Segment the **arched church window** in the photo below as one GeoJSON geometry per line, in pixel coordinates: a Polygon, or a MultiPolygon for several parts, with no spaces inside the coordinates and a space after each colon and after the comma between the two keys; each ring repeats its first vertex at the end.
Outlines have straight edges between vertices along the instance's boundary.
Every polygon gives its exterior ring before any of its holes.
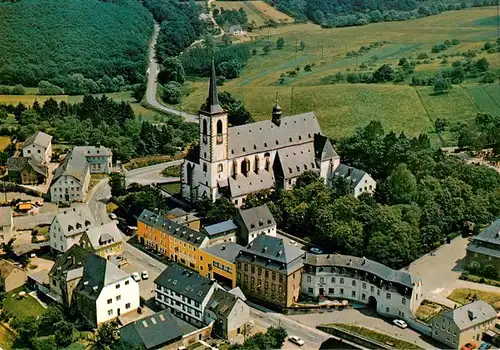
{"type": "Polygon", "coordinates": [[[218,168],[217,166],[218,172],[222,172],[223,170],[223,165],[222,164],[218,164],[218,168]]]}
{"type": "Polygon", "coordinates": [[[203,143],[207,143],[207,134],[208,132],[207,121],[205,118],[203,121],[202,131],[203,137],[203,143]]]}
{"type": "Polygon", "coordinates": [[[206,172],[207,172],[207,164],[205,163],[203,163],[203,171],[206,172]]]}
{"type": "Polygon", "coordinates": [[[223,135],[222,137],[223,131],[223,124],[221,120],[218,120],[216,126],[217,134],[216,138],[217,144],[221,144],[223,140],[223,135]]]}
{"type": "Polygon", "coordinates": [[[245,176],[247,176],[248,172],[249,172],[250,164],[249,160],[245,158],[242,162],[241,165],[241,173],[245,176]]]}

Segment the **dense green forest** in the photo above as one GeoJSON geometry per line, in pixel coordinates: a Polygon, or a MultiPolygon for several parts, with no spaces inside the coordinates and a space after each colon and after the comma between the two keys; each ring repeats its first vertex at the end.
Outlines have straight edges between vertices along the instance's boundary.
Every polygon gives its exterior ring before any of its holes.
{"type": "Polygon", "coordinates": [[[300,21],[309,19],[325,27],[344,27],[349,26],[364,25],[369,23],[387,21],[399,21],[419,18],[431,15],[435,15],[444,11],[457,10],[472,6],[483,6],[496,5],[497,0],[449,1],[394,0],[360,0],[356,1],[346,0],[267,0],[278,9],[294,17],[300,21]]]}
{"type": "Polygon", "coordinates": [[[136,0],[116,0],[110,1],[88,0],[23,0],[13,3],[0,3],[0,46],[2,50],[0,57],[0,84],[12,85],[37,86],[40,81],[47,81],[63,89],[68,93],[103,92],[111,90],[110,86],[133,84],[143,79],[147,66],[147,48],[153,26],[152,15],[136,0]]]}
{"type": "MultiPolygon", "coordinates": [[[[81,103],[70,104],[63,101],[59,103],[51,98],[47,100],[41,105],[36,101],[30,109],[20,103],[16,106],[10,105],[0,105],[0,112],[5,111],[15,115],[18,125],[10,129],[2,128],[0,132],[22,141],[37,130],[44,131],[54,136],[54,142],[76,145],[95,145],[99,144],[111,148],[116,159],[126,161],[133,157],[160,154],[174,154],[196,139],[198,134],[198,125],[184,122],[181,117],[172,117],[160,126],[155,126],[147,122],[142,122],[135,116],[130,104],[123,102],[116,102],[103,95],[100,99],[87,94],[81,103]]],[[[0,160],[4,158],[0,151],[0,160]]]]}
{"type": "MultiPolygon", "coordinates": [[[[500,215],[500,175],[495,170],[482,166],[467,164],[454,156],[446,156],[432,149],[426,134],[412,139],[403,134],[385,133],[380,122],[372,122],[356,134],[343,140],[337,147],[343,162],[368,172],[378,181],[375,196],[362,195],[357,198],[348,195],[349,185],[343,180],[336,181],[333,187],[328,187],[315,173],[306,173],[299,178],[292,191],[266,190],[248,196],[245,205],[249,207],[267,203],[281,228],[293,234],[306,239],[328,251],[368,257],[394,268],[401,268],[421,255],[434,249],[446,238],[461,232],[473,222],[477,231],[500,215]]],[[[500,149],[500,141],[497,137],[500,124],[500,118],[482,114],[476,118],[475,127],[467,136],[472,140],[483,140],[482,146],[486,145],[500,149]]],[[[226,208],[220,200],[215,206],[209,205],[201,211],[215,217],[226,215],[217,208],[226,208]]]]}

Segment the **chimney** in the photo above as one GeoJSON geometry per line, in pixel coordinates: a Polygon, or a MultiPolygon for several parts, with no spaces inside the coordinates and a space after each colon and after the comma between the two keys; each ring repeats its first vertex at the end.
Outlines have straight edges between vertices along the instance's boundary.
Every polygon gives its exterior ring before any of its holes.
{"type": "Polygon", "coordinates": [[[226,248],[225,244],[224,246],[223,244],[221,247],[221,250],[225,250],[226,248]]]}
{"type": "Polygon", "coordinates": [[[469,310],[468,311],[468,316],[471,321],[475,319],[475,317],[473,311],[469,310]]]}
{"type": "Polygon", "coordinates": [[[348,172],[347,176],[351,176],[353,171],[353,168],[351,167],[348,168],[348,172]]]}

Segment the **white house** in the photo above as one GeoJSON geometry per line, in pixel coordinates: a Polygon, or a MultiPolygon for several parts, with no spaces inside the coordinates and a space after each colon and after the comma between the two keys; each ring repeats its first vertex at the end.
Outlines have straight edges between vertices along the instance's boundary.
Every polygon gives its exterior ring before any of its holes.
{"type": "Polygon", "coordinates": [[[91,212],[89,206],[85,204],[77,207],[67,209],[55,215],[49,228],[50,242],[50,246],[54,249],[61,252],[66,252],[72,245],[77,244],[78,246],[83,233],[91,228],[95,225],[95,219],[91,212]]]}
{"type": "Polygon", "coordinates": [[[241,25],[231,25],[229,29],[229,31],[230,35],[235,36],[242,36],[247,35],[247,33],[246,31],[242,29],[241,25]]]}
{"type": "Polygon", "coordinates": [[[216,282],[180,266],[176,264],[171,264],[166,268],[154,282],[155,288],[155,302],[164,309],[169,308],[171,313],[188,322],[198,327],[204,325],[204,312],[209,300],[216,289],[221,288],[216,282]]]}
{"type": "Polygon", "coordinates": [[[51,145],[52,136],[47,134],[40,131],[38,131],[34,134],[29,136],[25,141],[22,147],[22,156],[28,158],[33,158],[38,162],[44,164],[49,163],[51,159],[52,153],[52,143],[51,145]]]}
{"type": "Polygon", "coordinates": [[[240,237],[243,244],[247,244],[254,240],[259,235],[263,234],[276,237],[276,233],[277,225],[271,212],[266,204],[260,206],[244,210],[239,210],[238,214],[235,219],[240,229],[239,237],[240,237]]]}
{"type": "Polygon", "coordinates": [[[192,202],[205,197],[214,200],[223,196],[230,198],[234,205],[239,207],[243,204],[248,194],[275,186],[284,189],[291,189],[300,175],[309,170],[318,173],[325,182],[331,177],[332,170],[338,166],[340,160],[327,137],[322,135],[319,123],[313,112],[281,118],[281,108],[277,103],[273,108],[272,119],[238,126],[229,127],[227,114],[220,105],[218,99],[214,64],[212,62],[212,73],[206,107],[200,110],[200,126],[199,145],[189,151],[184,161],[181,174],[182,196],[192,202]]]}
{"type": "Polygon", "coordinates": [[[369,174],[362,170],[357,169],[343,164],[339,164],[332,172],[332,182],[337,178],[341,178],[348,182],[348,184],[351,190],[351,193],[355,198],[364,193],[373,194],[376,188],[376,182],[369,174]]]}
{"type": "Polygon", "coordinates": [[[121,270],[115,265],[103,258],[91,253],[83,267],[83,273],[73,293],[73,301],[72,306],[77,308],[87,321],[93,326],[98,326],[103,323],[114,319],[121,315],[137,310],[140,305],[140,299],[139,286],[130,275],[121,270]]]}
{"type": "Polygon", "coordinates": [[[6,243],[12,238],[13,230],[14,229],[13,224],[12,211],[10,206],[6,206],[8,207],[0,207],[0,243],[6,243]]]}
{"type": "Polygon", "coordinates": [[[110,174],[112,167],[112,156],[113,154],[111,150],[105,147],[101,146],[76,146],[73,148],[73,152],[79,152],[83,154],[89,164],[90,172],[92,174],[97,173],[110,174]]]}
{"type": "Polygon", "coordinates": [[[84,202],[87,196],[90,179],[90,168],[84,153],[72,151],[67,154],[67,155],[55,171],[53,180],[50,189],[51,201],[55,203],[61,203],[68,204],[74,202],[84,202]]]}
{"type": "Polygon", "coordinates": [[[374,307],[379,314],[390,317],[405,319],[412,317],[423,299],[422,288],[422,281],[417,277],[405,271],[395,270],[369,259],[337,254],[307,254],[304,263],[304,270],[301,281],[301,293],[313,297],[327,297],[333,299],[348,299],[374,307]]]}

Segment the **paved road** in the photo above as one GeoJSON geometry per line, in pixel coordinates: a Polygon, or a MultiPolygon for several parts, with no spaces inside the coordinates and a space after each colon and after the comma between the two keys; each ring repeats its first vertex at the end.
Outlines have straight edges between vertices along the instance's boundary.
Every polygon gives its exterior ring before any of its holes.
{"type": "Polygon", "coordinates": [[[145,167],[135,169],[128,171],[124,172],[126,184],[137,183],[144,185],[155,183],[166,183],[179,181],[181,177],[165,177],[161,175],[162,170],[168,167],[173,166],[181,165],[184,160],[181,159],[145,167]]]}
{"type": "Polygon", "coordinates": [[[87,202],[98,224],[104,224],[110,221],[110,220],[107,214],[106,204],[109,198],[111,198],[111,192],[109,184],[109,179],[105,178],[107,179],[103,179],[92,188],[88,195],[87,202]]]}
{"type": "Polygon", "coordinates": [[[164,106],[163,104],[159,103],[156,96],[157,92],[157,76],[159,72],[159,67],[155,57],[155,52],[154,48],[156,43],[160,27],[157,23],[155,23],[153,35],[150,43],[149,50],[149,57],[148,80],[146,94],[146,99],[149,104],[155,109],[168,114],[178,115],[179,116],[184,117],[187,122],[191,122],[198,123],[198,116],[189,114],[170,107],[164,106]]]}

